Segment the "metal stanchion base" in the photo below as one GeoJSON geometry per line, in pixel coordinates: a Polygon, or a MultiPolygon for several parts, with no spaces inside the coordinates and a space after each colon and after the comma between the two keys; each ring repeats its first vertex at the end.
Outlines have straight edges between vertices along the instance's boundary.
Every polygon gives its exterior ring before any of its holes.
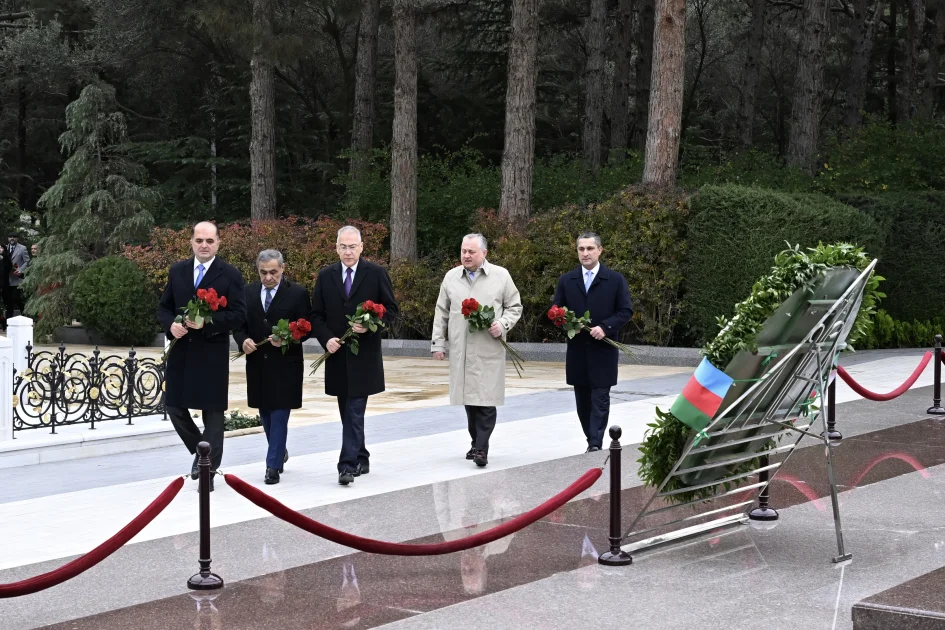
{"type": "Polygon", "coordinates": [[[199,573],[192,576],[187,583],[188,588],[195,590],[213,590],[223,588],[224,584],[223,579],[219,576],[213,573],[205,575],[199,573]]]}
{"type": "Polygon", "coordinates": [[[928,408],[926,413],[930,415],[945,415],[945,408],[932,406],[932,407],[928,408]]]}
{"type": "Polygon", "coordinates": [[[852,559],[852,553],[846,553],[846,554],[832,558],[832,563],[840,563],[852,559]]]}
{"type": "Polygon", "coordinates": [[[779,519],[779,515],[777,511],[769,507],[765,508],[758,507],[749,512],[748,518],[755,521],[774,521],[779,519]]]}
{"type": "Polygon", "coordinates": [[[827,431],[826,436],[827,434],[828,439],[832,441],[841,441],[843,438],[842,433],[836,430],[830,430],[832,431],[827,431]]]}
{"type": "Polygon", "coordinates": [[[632,557],[627,552],[620,550],[621,551],[613,552],[609,551],[599,556],[598,561],[599,564],[609,566],[624,566],[632,564],[632,557]]]}

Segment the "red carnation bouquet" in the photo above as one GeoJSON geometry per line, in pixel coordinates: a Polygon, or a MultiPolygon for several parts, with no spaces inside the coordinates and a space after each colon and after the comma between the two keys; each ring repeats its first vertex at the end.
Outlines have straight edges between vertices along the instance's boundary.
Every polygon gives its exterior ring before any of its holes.
{"type": "MultiPolygon", "coordinates": [[[[480,304],[473,298],[466,298],[461,305],[461,310],[462,314],[468,323],[470,333],[474,333],[480,331],[489,329],[495,320],[495,309],[491,306],[484,306],[480,304]]],[[[495,339],[505,348],[509,358],[521,379],[522,377],[524,358],[515,350],[500,336],[495,339]]]]}
{"type": "MultiPolygon", "coordinates": [[[[269,343],[275,338],[280,339],[282,352],[284,355],[292,343],[300,343],[302,338],[308,334],[311,330],[311,324],[305,318],[301,318],[290,323],[287,319],[280,319],[275,326],[272,327],[272,335],[261,341],[256,343],[257,349],[262,346],[269,343]]],[[[239,351],[232,355],[231,362],[246,355],[243,351],[239,351]]]]}
{"type": "MultiPolygon", "coordinates": [[[[182,314],[177,316],[173,322],[183,324],[185,319],[189,319],[199,326],[205,324],[212,323],[212,314],[220,309],[227,307],[227,297],[218,295],[214,288],[200,289],[196,292],[196,298],[189,301],[182,314]]],[[[162,362],[166,359],[178,340],[173,338],[162,356],[162,362]]]]}
{"type": "MultiPolygon", "coordinates": [[[[353,354],[357,355],[359,351],[359,342],[358,333],[354,333],[353,326],[359,324],[373,333],[387,326],[382,320],[386,313],[386,307],[382,304],[368,300],[358,305],[355,313],[347,317],[349,324],[349,328],[339,340],[340,344],[347,344],[353,354]]],[[[332,354],[327,351],[311,364],[313,375],[332,354]]]]}
{"type": "MultiPolygon", "coordinates": [[[[591,331],[591,316],[589,311],[585,312],[584,316],[580,317],[573,311],[565,307],[554,305],[549,310],[547,314],[548,319],[552,321],[554,325],[565,330],[569,339],[572,339],[576,335],[583,330],[591,331]]],[[[634,356],[629,346],[615,341],[605,336],[602,340],[630,357],[634,356]]]]}

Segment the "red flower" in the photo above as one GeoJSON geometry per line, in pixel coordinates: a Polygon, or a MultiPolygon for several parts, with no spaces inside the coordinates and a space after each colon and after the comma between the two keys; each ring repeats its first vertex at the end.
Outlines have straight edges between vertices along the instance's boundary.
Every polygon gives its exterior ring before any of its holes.
{"type": "Polygon", "coordinates": [[[374,304],[374,312],[378,318],[383,318],[386,313],[386,307],[381,304],[374,304]]]}
{"type": "Polygon", "coordinates": [[[198,289],[196,293],[197,298],[202,300],[206,299],[208,291],[204,289],[198,289]]]}
{"type": "Polygon", "coordinates": [[[547,317],[553,322],[555,326],[561,327],[566,322],[567,310],[563,307],[553,305],[547,313],[547,317]]]}
{"type": "Polygon", "coordinates": [[[293,324],[296,328],[296,329],[301,331],[303,336],[311,331],[311,325],[308,321],[303,318],[301,318],[292,324],[290,324],[290,329],[293,324]]]}
{"type": "Polygon", "coordinates": [[[473,298],[468,298],[462,301],[462,308],[467,309],[474,311],[479,308],[479,303],[473,298]]]}
{"type": "Polygon", "coordinates": [[[219,299],[219,306],[225,308],[227,305],[227,300],[226,296],[221,296],[219,299]]]}
{"type": "Polygon", "coordinates": [[[362,307],[364,311],[370,312],[374,312],[375,303],[370,300],[368,300],[363,303],[362,307]]]}

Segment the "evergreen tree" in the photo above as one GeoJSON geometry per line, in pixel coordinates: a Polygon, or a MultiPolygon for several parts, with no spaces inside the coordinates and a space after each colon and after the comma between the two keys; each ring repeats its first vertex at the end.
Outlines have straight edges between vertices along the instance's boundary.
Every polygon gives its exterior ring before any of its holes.
{"type": "Polygon", "coordinates": [[[154,222],[152,212],[160,202],[159,194],[146,185],[147,171],[128,157],[126,149],[127,131],[124,116],[118,112],[113,89],[105,85],[89,85],[83,89],[79,97],[66,108],[66,130],[59,139],[62,150],[69,155],[55,184],[43,194],[38,203],[46,212],[48,231],[42,242],[42,254],[30,267],[24,284],[27,291],[33,294],[26,306],[27,314],[42,314],[36,330],[41,335],[50,334],[56,327],[71,321],[70,293],[74,280],[90,261],[118,251],[125,243],[146,241],[154,222]]]}

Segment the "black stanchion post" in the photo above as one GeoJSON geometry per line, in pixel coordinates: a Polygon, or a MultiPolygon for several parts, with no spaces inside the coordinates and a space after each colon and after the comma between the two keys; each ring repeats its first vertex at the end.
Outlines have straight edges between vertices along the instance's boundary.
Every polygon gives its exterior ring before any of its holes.
{"type": "Polygon", "coordinates": [[[192,576],[187,583],[188,588],[195,590],[212,590],[222,588],[224,584],[222,578],[216,574],[211,572],[210,543],[210,491],[211,467],[210,456],[211,448],[208,442],[200,442],[197,447],[199,457],[198,461],[199,477],[199,512],[200,544],[199,573],[192,576]]]}
{"type": "MultiPolygon", "coordinates": [[[[761,521],[773,521],[778,520],[779,515],[776,510],[769,507],[769,500],[770,496],[769,491],[770,486],[769,481],[769,470],[761,470],[759,473],[759,482],[765,483],[759,496],[759,503],[758,507],[750,511],[748,515],[750,520],[761,521]]],[[[769,465],[769,459],[767,455],[762,455],[760,459],[761,468],[767,468],[769,465]]]]}
{"type": "Polygon", "coordinates": [[[609,539],[610,549],[598,558],[599,564],[611,566],[623,566],[632,564],[632,557],[622,549],[620,544],[622,539],[621,526],[621,454],[622,448],[619,442],[622,432],[619,426],[614,425],[610,428],[609,433],[612,439],[609,449],[610,457],[610,530],[609,539]]]}
{"type": "Polygon", "coordinates": [[[935,337],[934,357],[933,358],[934,365],[933,406],[927,409],[927,413],[933,415],[945,415],[945,409],[941,405],[941,386],[942,364],[942,335],[938,333],[935,337]]]}
{"type": "Polygon", "coordinates": [[[836,378],[832,378],[827,390],[827,420],[826,425],[827,437],[832,441],[837,441],[842,440],[842,435],[836,428],[836,407],[835,403],[836,395],[836,378]]]}

